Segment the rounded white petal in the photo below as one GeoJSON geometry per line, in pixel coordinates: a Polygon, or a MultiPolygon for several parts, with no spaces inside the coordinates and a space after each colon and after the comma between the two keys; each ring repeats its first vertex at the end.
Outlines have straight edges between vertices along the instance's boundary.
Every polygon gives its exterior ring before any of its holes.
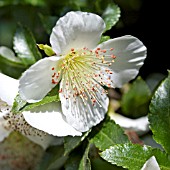
{"type": "Polygon", "coordinates": [[[109,115],[112,120],[113,120],[123,128],[130,130],[134,130],[137,133],[141,135],[149,131],[149,126],[148,117],[146,116],[139,118],[135,119],[131,119],[119,114],[113,113],[110,114],[109,112],[109,115]]]}
{"type": "Polygon", "coordinates": [[[155,157],[156,156],[153,156],[149,159],[148,159],[144,165],[141,170],[160,170],[160,168],[155,157]]]}
{"type": "Polygon", "coordinates": [[[109,68],[111,69],[113,73],[111,76],[114,86],[120,88],[123,84],[128,82],[136,77],[138,73],[140,68],[143,64],[146,57],[146,48],[140,40],[135,37],[128,35],[129,36],[124,36],[110,40],[107,41],[99,45],[97,48],[106,49],[107,49],[107,51],[105,55],[111,56],[112,54],[117,57],[116,58],[115,60],[109,68]],[[113,50],[109,50],[112,49],[113,47],[113,50]]]}
{"type": "Polygon", "coordinates": [[[47,104],[35,108],[30,111],[27,111],[23,112],[23,115],[26,121],[32,126],[49,134],[56,136],[65,136],[69,135],[74,136],[80,136],[81,134],[81,132],[77,131],[65,121],[65,116],[62,114],[60,102],[55,102],[47,104]]]}
{"type": "Polygon", "coordinates": [[[18,88],[19,84],[18,80],[12,78],[5,75],[1,73],[0,74],[0,99],[1,99],[7,103],[7,104],[12,106],[12,105],[14,101],[14,97],[15,98],[18,92],[18,88]]]}
{"type": "Polygon", "coordinates": [[[65,94],[68,92],[64,92],[64,84],[62,79],[60,86],[63,90],[63,92],[59,94],[61,102],[62,109],[63,113],[66,117],[67,122],[77,130],[83,132],[87,131],[88,130],[92,127],[96,125],[101,122],[104,118],[106,111],[107,113],[108,108],[109,100],[107,96],[103,91],[103,89],[99,84],[97,87],[98,90],[95,91],[95,94],[93,94],[95,97],[96,102],[94,103],[93,103],[91,98],[93,91],[85,91],[84,94],[87,97],[84,97],[80,95],[75,96],[74,94],[74,90],[72,89],[71,88],[68,94],[65,94]]]}
{"type": "Polygon", "coordinates": [[[69,12],[58,20],[55,27],[53,28],[52,33],[50,37],[50,42],[52,46],[52,49],[58,54],[66,54],[72,48],[78,49],[86,47],[91,49],[95,48],[97,44],[100,40],[100,37],[102,33],[105,28],[105,24],[102,18],[99,16],[95,14],[84,12],[76,11],[78,12],[69,12]]]}
{"type": "MultiPolygon", "coordinates": [[[[37,62],[24,72],[19,81],[19,93],[22,99],[27,101],[28,102],[33,103],[39,101],[44,97],[45,97],[50,90],[57,84],[52,84],[52,77],[54,73],[55,72],[51,69],[54,68],[55,68],[56,73],[57,72],[59,68],[56,66],[58,66],[60,62],[60,58],[56,56],[52,56],[54,57],[50,57],[42,59],[37,62]]],[[[58,80],[59,82],[59,79],[62,77],[59,77],[58,80]]]]}

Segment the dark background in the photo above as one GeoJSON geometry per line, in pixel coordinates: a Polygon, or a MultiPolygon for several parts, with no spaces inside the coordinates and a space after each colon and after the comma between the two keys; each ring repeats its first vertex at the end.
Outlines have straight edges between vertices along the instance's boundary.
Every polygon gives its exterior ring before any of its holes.
{"type": "MultiPolygon", "coordinates": [[[[167,70],[170,69],[170,63],[168,58],[169,56],[168,48],[166,48],[167,44],[169,44],[168,38],[168,33],[167,29],[168,25],[168,20],[169,20],[166,9],[166,4],[163,2],[159,2],[148,0],[142,0],[141,3],[140,9],[132,11],[133,10],[127,10],[127,8],[124,8],[121,13],[122,13],[121,18],[126,21],[125,22],[125,27],[121,28],[115,30],[115,28],[109,33],[113,36],[119,36],[129,34],[137,37],[144,43],[147,48],[147,57],[145,61],[145,63],[142,67],[139,74],[145,78],[150,74],[153,73],[161,73],[166,75],[168,74],[167,70]],[[128,22],[129,19],[132,22],[128,22]]],[[[124,7],[122,6],[121,10],[124,7]]],[[[121,3],[119,6],[121,7],[121,3]]]]}

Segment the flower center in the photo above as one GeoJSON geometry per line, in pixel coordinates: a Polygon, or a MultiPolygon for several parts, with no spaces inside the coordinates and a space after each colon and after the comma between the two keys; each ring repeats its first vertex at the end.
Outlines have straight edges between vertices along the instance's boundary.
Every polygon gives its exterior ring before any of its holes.
{"type": "MultiPolygon", "coordinates": [[[[99,91],[99,89],[100,85],[105,86],[103,85],[110,87],[113,83],[111,79],[111,74],[113,74],[111,70],[109,68],[112,64],[114,62],[115,56],[110,54],[110,51],[113,51],[113,48],[109,49],[109,53],[107,53],[107,49],[100,50],[102,49],[99,48],[93,51],[88,49],[89,48],[84,48],[79,50],[75,50],[72,48],[69,53],[65,56],[60,66],[61,67],[61,71],[60,72],[54,74],[59,76],[60,73],[61,72],[62,74],[62,85],[60,85],[60,89],[59,92],[63,94],[66,99],[72,98],[76,101],[77,96],[81,97],[82,101],[83,99],[84,104],[90,99],[92,103],[94,106],[96,102],[100,104],[100,102],[96,94],[96,93],[107,93],[107,91],[102,88],[102,92],[101,91],[101,87],[99,91]]],[[[52,81],[53,84],[56,81],[52,81]]]]}

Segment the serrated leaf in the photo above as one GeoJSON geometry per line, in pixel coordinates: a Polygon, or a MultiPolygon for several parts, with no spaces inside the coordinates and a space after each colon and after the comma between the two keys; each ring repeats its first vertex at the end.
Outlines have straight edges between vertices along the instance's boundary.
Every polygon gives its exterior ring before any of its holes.
{"type": "Polygon", "coordinates": [[[170,146],[169,142],[170,136],[169,130],[170,124],[170,71],[169,74],[167,78],[163,81],[155,92],[152,98],[149,109],[150,113],[149,112],[149,117],[150,127],[153,133],[153,136],[156,141],[160,144],[161,144],[164,149],[170,154],[170,146]]]}
{"type": "Polygon", "coordinates": [[[90,160],[88,156],[90,147],[90,145],[89,143],[82,158],[80,162],[79,169],[77,170],[91,170],[91,164],[90,160]]]}
{"type": "Polygon", "coordinates": [[[117,124],[113,121],[111,120],[107,120],[103,125],[101,129],[97,129],[100,131],[91,139],[91,142],[95,144],[95,146],[101,150],[102,151],[103,151],[111,146],[115,145],[116,144],[120,144],[129,142],[128,138],[124,133],[123,129],[117,124]]]}
{"type": "Polygon", "coordinates": [[[100,154],[102,158],[111,163],[116,165],[121,166],[130,170],[140,170],[143,166],[144,164],[150,157],[155,156],[156,159],[161,169],[162,170],[170,170],[170,157],[165,153],[158,149],[153,148],[149,146],[144,145],[144,146],[139,145],[135,144],[125,143],[127,144],[121,144],[113,146],[108,149],[107,149],[100,154]]]}
{"type": "Polygon", "coordinates": [[[64,153],[64,149],[62,145],[60,146],[53,146],[49,147],[45,154],[43,158],[36,169],[37,170],[54,170],[59,169],[63,166],[66,161],[68,157],[63,154],[64,153]]]}
{"type": "Polygon", "coordinates": [[[78,146],[79,146],[82,141],[87,137],[90,132],[90,130],[88,131],[81,136],[76,136],[74,137],[70,136],[66,136],[64,139],[64,146],[65,150],[64,154],[67,155],[78,146]]]}
{"type": "Polygon", "coordinates": [[[120,17],[120,9],[116,4],[112,3],[113,4],[109,4],[105,10],[102,15],[102,17],[104,20],[106,24],[106,27],[104,31],[105,32],[111,29],[118,21],[120,17]]]}
{"type": "Polygon", "coordinates": [[[41,54],[38,50],[37,45],[36,47],[36,42],[31,32],[26,28],[20,25],[18,25],[17,29],[14,36],[14,40],[13,43],[14,47],[13,47],[15,51],[16,52],[18,57],[22,60],[25,65],[28,66],[33,64],[37,61],[42,58],[41,54]]]}
{"type": "Polygon", "coordinates": [[[127,93],[123,94],[122,101],[121,100],[121,105],[123,113],[124,114],[130,117],[137,118],[146,115],[148,113],[150,100],[151,96],[151,94],[150,90],[148,86],[145,82],[141,77],[138,77],[133,83],[130,87],[129,91],[127,93]]]}

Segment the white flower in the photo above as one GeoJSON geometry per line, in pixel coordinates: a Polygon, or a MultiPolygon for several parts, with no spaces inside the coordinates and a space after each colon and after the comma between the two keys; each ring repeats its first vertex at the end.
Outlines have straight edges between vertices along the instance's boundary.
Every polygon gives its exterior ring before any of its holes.
{"type": "Polygon", "coordinates": [[[160,170],[160,168],[155,157],[156,156],[152,156],[151,158],[146,161],[141,170],[160,170]]]}
{"type": "Polygon", "coordinates": [[[18,80],[16,80],[1,73],[0,74],[0,81],[1,79],[0,88],[0,142],[4,140],[13,130],[17,130],[20,132],[32,141],[40,145],[45,149],[50,145],[53,144],[60,144],[62,141],[62,139],[56,139],[56,138],[34,128],[27,124],[21,114],[15,115],[14,116],[11,112],[11,107],[13,103],[14,99],[18,92],[18,87],[19,83],[18,80]],[[55,141],[58,140],[57,142],[55,141]]]}
{"type": "Polygon", "coordinates": [[[58,20],[55,27],[53,29],[50,38],[50,42],[53,50],[56,54],[55,56],[43,58],[29,68],[26,72],[24,72],[19,82],[19,93],[21,98],[31,103],[39,101],[43,99],[51,89],[53,89],[58,83],[60,87],[59,94],[62,110],[58,109],[57,113],[53,113],[57,104],[53,103],[49,106],[52,108],[46,108],[46,112],[42,113],[34,113],[34,111],[26,112],[23,113],[24,117],[29,124],[38,129],[54,135],[66,135],[67,129],[59,134],[58,134],[57,130],[63,123],[58,124],[57,121],[58,117],[63,118],[66,124],[75,129],[77,133],[71,135],[80,135],[80,132],[86,131],[93,126],[99,123],[104,117],[108,109],[108,105],[109,101],[107,95],[107,91],[102,87],[105,86],[114,88],[116,87],[120,87],[125,83],[136,77],[146,57],[146,48],[140,40],[132,36],[123,36],[118,38],[112,39],[98,45],[102,34],[105,28],[105,24],[102,18],[95,14],[77,11],[79,12],[70,12],[58,20]]]}

